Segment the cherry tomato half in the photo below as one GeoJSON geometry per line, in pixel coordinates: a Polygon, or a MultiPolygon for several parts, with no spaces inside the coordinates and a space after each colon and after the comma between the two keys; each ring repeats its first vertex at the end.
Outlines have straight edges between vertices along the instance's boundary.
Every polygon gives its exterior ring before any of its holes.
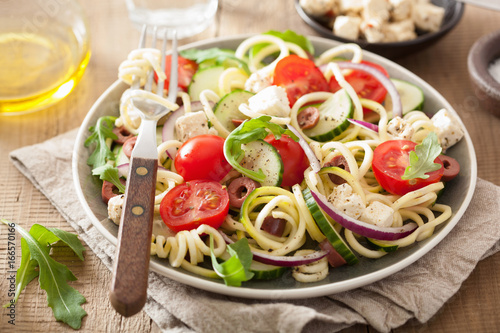
{"type": "MultiPolygon", "coordinates": [[[[353,70],[345,76],[346,81],[350,84],[358,95],[362,98],[369,99],[381,103],[385,100],[387,91],[379,81],[371,75],[363,71],[353,70]]],[[[362,61],[362,63],[377,69],[382,72],[385,76],[389,77],[389,75],[385,69],[385,68],[377,64],[366,61],[362,61]]],[[[334,76],[332,76],[329,83],[331,91],[335,92],[341,89],[341,88],[334,76]]],[[[366,109],[364,109],[365,113],[370,111],[366,109]]]]}
{"type": "Polygon", "coordinates": [[[406,180],[401,179],[407,166],[409,166],[409,152],[415,150],[416,143],[405,140],[389,140],[381,144],[375,149],[372,163],[372,167],[375,177],[381,186],[390,193],[398,195],[403,195],[407,193],[421,188],[433,183],[440,181],[444,171],[443,164],[438,156],[433,162],[441,164],[441,168],[426,174],[430,176],[427,179],[417,178],[406,180]]]}
{"type": "Polygon", "coordinates": [[[214,135],[207,134],[193,137],[185,142],[179,149],[175,157],[174,164],[177,172],[187,181],[198,179],[205,179],[219,181],[223,179],[232,168],[225,158],[223,151],[224,142],[224,138],[214,135]]]}
{"type": "Polygon", "coordinates": [[[316,66],[313,61],[294,55],[289,55],[278,62],[274,71],[273,84],[284,87],[286,89],[291,108],[294,105],[298,98],[310,92],[323,91],[330,91],[330,88],[323,74],[316,66]]]}
{"type": "Polygon", "coordinates": [[[162,200],[160,204],[160,214],[165,224],[171,229],[176,232],[194,229],[203,224],[211,226],[217,229],[220,227],[228,213],[229,205],[229,199],[227,191],[222,185],[215,181],[203,180],[195,180],[178,185],[168,192],[162,200]]]}
{"type": "MultiPolygon", "coordinates": [[[[192,77],[197,70],[198,69],[198,65],[195,61],[178,56],[178,87],[182,89],[183,91],[187,91],[187,88],[191,82],[192,77]]],[[[167,76],[164,86],[166,90],[168,88],[171,69],[171,55],[167,55],[166,58],[165,68],[165,72],[167,76]]],[[[155,79],[157,82],[157,76],[155,73],[155,79]]]]}
{"type": "Polygon", "coordinates": [[[282,135],[280,139],[275,139],[274,135],[270,134],[264,140],[276,148],[282,159],[284,167],[283,174],[282,186],[292,186],[298,183],[301,183],[304,178],[304,172],[310,164],[308,159],[299,143],[294,141],[293,139],[286,135],[282,135]]]}

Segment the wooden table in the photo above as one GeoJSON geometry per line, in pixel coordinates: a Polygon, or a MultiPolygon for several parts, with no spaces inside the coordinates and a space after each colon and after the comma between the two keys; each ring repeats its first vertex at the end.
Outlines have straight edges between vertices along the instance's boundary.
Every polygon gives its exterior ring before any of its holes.
{"type": "MultiPolygon", "coordinates": [[[[92,57],[82,81],[68,97],[57,105],[46,110],[24,116],[0,117],[0,217],[15,221],[28,228],[34,223],[73,231],[49,202],[9,161],[8,153],[17,148],[41,142],[79,126],[82,120],[99,95],[117,78],[117,66],[137,44],[139,33],[128,20],[125,4],[122,0],[88,0],[81,2],[90,20],[92,57]]],[[[472,138],[477,153],[479,177],[500,185],[500,174],[498,170],[500,150],[497,145],[500,141],[500,120],[480,109],[477,99],[472,92],[468,77],[466,61],[469,48],[482,35],[500,28],[500,13],[468,6],[458,27],[436,45],[424,51],[397,61],[438,89],[462,117],[472,138]]],[[[455,296],[426,324],[411,322],[394,331],[401,332],[500,332],[500,253],[480,262],[455,296]]],[[[58,259],[69,266],[79,280],[72,283],[88,300],[83,306],[89,315],[84,319],[81,331],[88,332],[120,331],[127,332],[148,332],[159,330],[144,312],[127,319],[118,315],[110,305],[107,294],[111,273],[91,251],[87,251],[85,261],[81,262],[69,252],[59,249],[58,259]]],[[[221,0],[215,24],[206,31],[194,37],[180,42],[182,44],[214,37],[267,31],[292,29],[301,34],[316,35],[298,16],[291,0],[250,1],[244,0],[221,0]]],[[[40,290],[37,282],[29,285],[23,293],[16,309],[16,329],[20,331],[41,332],[72,331],[69,327],[56,321],[47,305],[45,292],[40,290]]],[[[6,234],[3,230],[0,234],[0,300],[3,305],[8,301],[6,275],[6,234]]],[[[7,324],[6,310],[1,308],[0,331],[12,330],[12,326],[7,324]]],[[[348,332],[374,332],[373,328],[359,325],[346,330],[348,332]]],[[[16,251],[20,254],[20,242],[16,251]]]]}

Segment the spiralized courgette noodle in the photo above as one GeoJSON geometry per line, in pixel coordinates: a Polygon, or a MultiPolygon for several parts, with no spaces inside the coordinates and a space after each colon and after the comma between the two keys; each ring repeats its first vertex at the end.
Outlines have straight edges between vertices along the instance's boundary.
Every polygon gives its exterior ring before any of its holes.
{"type": "MultiPolygon", "coordinates": [[[[271,117],[271,122],[282,125],[290,124],[303,137],[322,167],[337,155],[342,155],[350,172],[340,172],[332,168],[315,171],[310,167],[304,172],[304,181],[289,188],[270,186],[260,187],[248,205],[237,214],[228,214],[219,231],[205,224],[191,231],[182,231],[172,236],[153,234],[150,254],[167,259],[172,267],[180,267],[203,276],[217,278],[216,274],[211,269],[200,266],[210,254],[207,238],[201,235],[211,235],[214,239],[214,254],[219,257],[227,250],[222,232],[234,241],[246,237],[253,252],[276,256],[294,255],[298,256],[316,252],[313,248],[303,247],[308,242],[320,243],[325,240],[325,236],[320,229],[307,206],[302,190],[306,188],[329,197],[339,185],[332,182],[329,176],[335,174],[345,180],[364,207],[378,201],[393,210],[392,227],[399,227],[409,222],[415,222],[418,226],[416,230],[404,238],[383,242],[387,246],[406,247],[431,236],[436,228],[453,214],[449,206],[437,203],[439,192],[445,187],[441,181],[402,196],[386,193],[378,183],[372,170],[373,152],[378,145],[395,137],[388,130],[389,116],[392,112],[379,103],[360,97],[344,77],[351,71],[340,69],[333,60],[339,56],[359,64],[364,57],[360,47],[354,44],[344,44],[325,51],[315,58],[316,66],[322,66],[327,81],[334,76],[341,88],[346,91],[354,106],[353,120],[364,120],[363,108],[372,110],[378,117],[378,133],[352,124],[333,140],[326,142],[319,142],[307,136],[298,124],[297,117],[303,107],[314,102],[327,100],[334,93],[326,92],[314,92],[303,95],[296,101],[287,117],[271,117]],[[282,236],[275,236],[263,230],[264,219],[268,216],[284,220],[286,224],[282,236]]],[[[301,47],[277,37],[263,34],[247,38],[235,50],[235,57],[247,62],[251,73],[259,73],[270,78],[278,62],[291,53],[307,59],[309,55],[301,47]],[[256,54],[248,55],[253,46],[265,44],[256,54]],[[271,62],[262,62],[270,57],[274,57],[271,62]]],[[[215,116],[214,107],[224,95],[236,89],[243,89],[250,75],[240,68],[230,66],[223,71],[217,83],[218,91],[208,90],[201,91],[199,98],[208,122],[218,135],[225,138],[232,132],[215,116]]],[[[141,49],[132,51],[127,60],[120,65],[119,78],[130,86],[134,78],[140,78],[141,87],[145,84],[147,74],[152,68],[161,79],[166,75],[160,71],[159,51],[154,49],[141,49]]],[[[179,148],[183,143],[173,138],[158,145],[158,161],[161,166],[158,173],[154,211],[158,212],[161,201],[168,191],[185,181],[177,172],[166,150],[179,148]]],[[[409,140],[420,143],[432,132],[436,131],[434,124],[423,111],[411,111],[402,118],[413,130],[409,140]]],[[[313,282],[325,279],[330,272],[327,257],[310,264],[296,266],[291,274],[299,282],[313,282]]],[[[346,229],[342,232],[345,243],[358,255],[375,259],[384,256],[387,252],[369,247],[364,238],[346,229]]],[[[115,126],[124,126],[131,134],[138,134],[141,119],[132,109],[125,93],[120,105],[120,114],[115,126]]],[[[191,100],[188,93],[181,92],[177,95],[182,99],[186,114],[191,110],[191,100]]],[[[239,109],[249,118],[260,116],[245,105],[239,109]]],[[[220,182],[226,184],[241,174],[234,170],[220,182]]],[[[175,107],[163,97],[156,98],[169,107],[175,107]]],[[[332,221],[335,231],[341,231],[342,227],[332,221]]]]}

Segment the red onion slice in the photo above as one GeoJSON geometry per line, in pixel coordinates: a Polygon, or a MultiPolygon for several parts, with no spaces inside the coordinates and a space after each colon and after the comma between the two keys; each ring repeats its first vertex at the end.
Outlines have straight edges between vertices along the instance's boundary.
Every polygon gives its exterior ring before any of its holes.
{"type": "Polygon", "coordinates": [[[120,177],[124,177],[127,178],[129,173],[129,163],[125,163],[118,166],[117,165],[118,172],[120,177]]]}
{"type": "Polygon", "coordinates": [[[271,265],[289,267],[294,267],[302,265],[306,265],[317,261],[321,259],[327,255],[327,252],[323,251],[317,251],[311,254],[300,256],[277,256],[267,255],[262,253],[252,252],[254,260],[267,264],[271,265]]]}
{"type": "Polygon", "coordinates": [[[321,168],[320,162],[319,161],[312,149],[311,149],[309,145],[298,131],[292,125],[288,124],[287,125],[288,129],[294,133],[299,139],[299,143],[307,157],[310,163],[312,170],[317,173],[321,168]]]}
{"type": "MultiPolygon", "coordinates": [[[[185,114],[184,106],[180,106],[177,110],[171,112],[163,126],[162,133],[162,142],[175,139],[175,123],[177,119],[185,114]]],[[[171,160],[175,157],[177,149],[174,147],[166,150],[166,153],[171,160]]]]}
{"type": "MultiPolygon", "coordinates": [[[[328,252],[324,251],[317,251],[311,254],[300,256],[278,256],[268,255],[263,253],[252,251],[253,255],[253,259],[259,262],[266,264],[277,266],[290,267],[294,267],[309,264],[319,260],[326,256],[327,256],[328,252]]],[[[230,238],[223,232],[220,232],[226,243],[231,244],[235,242],[230,238]]]]}
{"type": "Polygon", "coordinates": [[[348,118],[347,120],[351,123],[355,125],[360,126],[368,130],[370,130],[378,133],[379,128],[378,125],[371,123],[365,121],[348,118]]]}
{"type": "Polygon", "coordinates": [[[335,207],[329,202],[327,200],[325,196],[321,194],[311,190],[312,195],[322,210],[338,223],[347,229],[362,236],[379,240],[395,240],[403,238],[415,231],[418,226],[416,223],[409,223],[401,227],[379,227],[353,218],[343,213],[335,207]]]}
{"type": "Polygon", "coordinates": [[[335,63],[342,69],[352,69],[362,71],[367,73],[371,75],[376,79],[382,84],[389,94],[391,98],[393,107],[392,114],[393,118],[397,116],[402,117],[402,105],[400,96],[396,88],[389,78],[386,77],[382,72],[375,68],[362,63],[342,62],[335,63]]]}

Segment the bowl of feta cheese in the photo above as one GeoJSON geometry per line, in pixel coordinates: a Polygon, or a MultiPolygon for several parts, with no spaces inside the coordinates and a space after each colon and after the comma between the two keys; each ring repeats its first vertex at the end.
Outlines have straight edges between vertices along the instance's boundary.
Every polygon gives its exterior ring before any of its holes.
{"type": "Polygon", "coordinates": [[[464,10],[464,4],[453,0],[302,0],[295,0],[295,5],[297,12],[306,23],[323,36],[332,39],[345,43],[356,43],[364,49],[392,59],[417,53],[433,44],[453,29],[462,18],[464,10]]]}

